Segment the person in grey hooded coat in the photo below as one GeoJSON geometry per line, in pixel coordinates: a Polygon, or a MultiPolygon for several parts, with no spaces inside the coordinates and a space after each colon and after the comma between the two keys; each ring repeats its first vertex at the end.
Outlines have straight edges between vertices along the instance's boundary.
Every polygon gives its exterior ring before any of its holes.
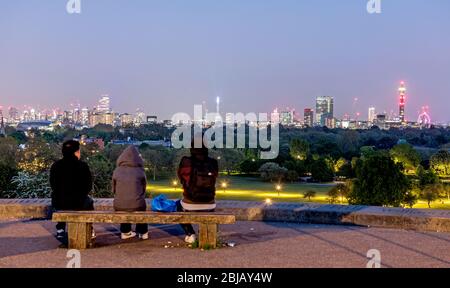
{"type": "MultiPolygon", "coordinates": [[[[119,157],[117,161],[117,167],[113,173],[112,182],[112,188],[115,196],[114,201],[114,207],[115,211],[123,211],[127,212],[144,211],[146,210],[146,203],[145,199],[147,182],[144,169],[144,163],[136,147],[132,146],[128,146],[119,157]]],[[[136,232],[132,232],[131,224],[125,223],[120,226],[122,240],[123,239],[128,239],[136,236],[136,232]]],[[[148,239],[148,224],[136,224],[136,231],[141,239],[148,239]]]]}

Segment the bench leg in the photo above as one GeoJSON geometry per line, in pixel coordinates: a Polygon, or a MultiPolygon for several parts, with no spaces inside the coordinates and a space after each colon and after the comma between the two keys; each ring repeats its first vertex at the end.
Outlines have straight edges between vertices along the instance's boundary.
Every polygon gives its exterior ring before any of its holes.
{"type": "Polygon", "coordinates": [[[92,223],[68,223],[68,249],[87,249],[91,245],[92,239],[92,223]]]}
{"type": "Polygon", "coordinates": [[[199,247],[202,248],[210,248],[215,249],[217,245],[217,237],[218,225],[216,224],[200,224],[199,227],[199,247]]]}

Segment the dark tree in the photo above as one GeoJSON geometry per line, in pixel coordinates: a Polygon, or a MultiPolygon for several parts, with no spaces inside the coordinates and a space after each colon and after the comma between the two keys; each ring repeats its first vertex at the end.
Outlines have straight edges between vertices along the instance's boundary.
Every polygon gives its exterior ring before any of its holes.
{"type": "Polygon", "coordinates": [[[319,158],[319,159],[313,162],[311,166],[311,171],[312,177],[315,181],[322,182],[330,182],[334,180],[334,172],[332,166],[331,168],[328,162],[323,158],[319,158]]]}
{"type": "Polygon", "coordinates": [[[393,161],[387,153],[379,152],[357,163],[356,168],[356,179],[354,180],[353,187],[349,194],[348,199],[350,204],[361,205],[384,206],[390,206],[399,207],[404,200],[407,192],[409,191],[410,183],[407,177],[403,173],[403,168],[401,164],[393,161]]]}

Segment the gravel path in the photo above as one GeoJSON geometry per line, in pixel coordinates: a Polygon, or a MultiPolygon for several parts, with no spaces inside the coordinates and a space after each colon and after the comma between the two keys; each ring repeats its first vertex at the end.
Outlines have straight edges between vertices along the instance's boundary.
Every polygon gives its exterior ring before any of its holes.
{"type": "MultiPolygon", "coordinates": [[[[224,242],[236,242],[236,247],[226,247],[211,251],[204,251],[189,248],[183,243],[181,229],[175,225],[150,226],[151,240],[145,241],[133,240],[124,242],[118,238],[119,233],[116,225],[94,225],[98,235],[95,248],[81,252],[81,267],[183,267],[250,267],[255,268],[278,267],[353,267],[364,268],[369,260],[366,255],[369,249],[378,249],[381,254],[382,267],[450,267],[450,234],[442,233],[427,233],[397,230],[348,226],[307,225],[286,223],[239,222],[237,224],[221,226],[221,237],[224,242]]],[[[64,268],[69,260],[66,256],[68,250],[57,247],[61,244],[53,237],[54,227],[53,223],[46,221],[13,221],[0,222],[0,267],[53,267],[64,268]]]]}

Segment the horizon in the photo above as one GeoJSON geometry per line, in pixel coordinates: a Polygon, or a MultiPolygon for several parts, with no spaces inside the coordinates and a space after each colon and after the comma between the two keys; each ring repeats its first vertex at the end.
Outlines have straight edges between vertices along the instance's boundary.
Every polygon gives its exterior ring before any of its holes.
{"type": "Polygon", "coordinates": [[[436,0],[433,5],[421,0],[382,1],[382,14],[369,14],[366,10],[367,0],[357,0],[333,3],[325,0],[309,1],[241,1],[213,2],[204,0],[182,1],[138,1],[110,0],[82,1],[82,14],[70,14],[64,9],[68,0],[48,1],[34,1],[19,0],[0,3],[0,9],[4,14],[0,20],[0,52],[4,59],[0,68],[0,107],[13,106],[22,110],[24,104],[38,109],[59,107],[64,110],[77,101],[83,107],[93,108],[103,93],[110,95],[112,109],[122,113],[134,113],[139,107],[149,115],[157,115],[159,119],[170,119],[175,112],[192,113],[195,104],[206,102],[210,111],[215,110],[216,97],[221,97],[221,111],[232,113],[269,112],[276,108],[293,107],[301,116],[305,108],[315,109],[315,97],[328,95],[334,97],[335,117],[361,113],[360,119],[366,119],[369,107],[375,107],[377,112],[398,113],[398,88],[400,81],[405,81],[407,89],[406,116],[408,120],[416,121],[422,106],[428,106],[433,122],[450,122],[448,105],[443,105],[450,95],[450,39],[446,38],[450,25],[450,1],[436,0]]]}

